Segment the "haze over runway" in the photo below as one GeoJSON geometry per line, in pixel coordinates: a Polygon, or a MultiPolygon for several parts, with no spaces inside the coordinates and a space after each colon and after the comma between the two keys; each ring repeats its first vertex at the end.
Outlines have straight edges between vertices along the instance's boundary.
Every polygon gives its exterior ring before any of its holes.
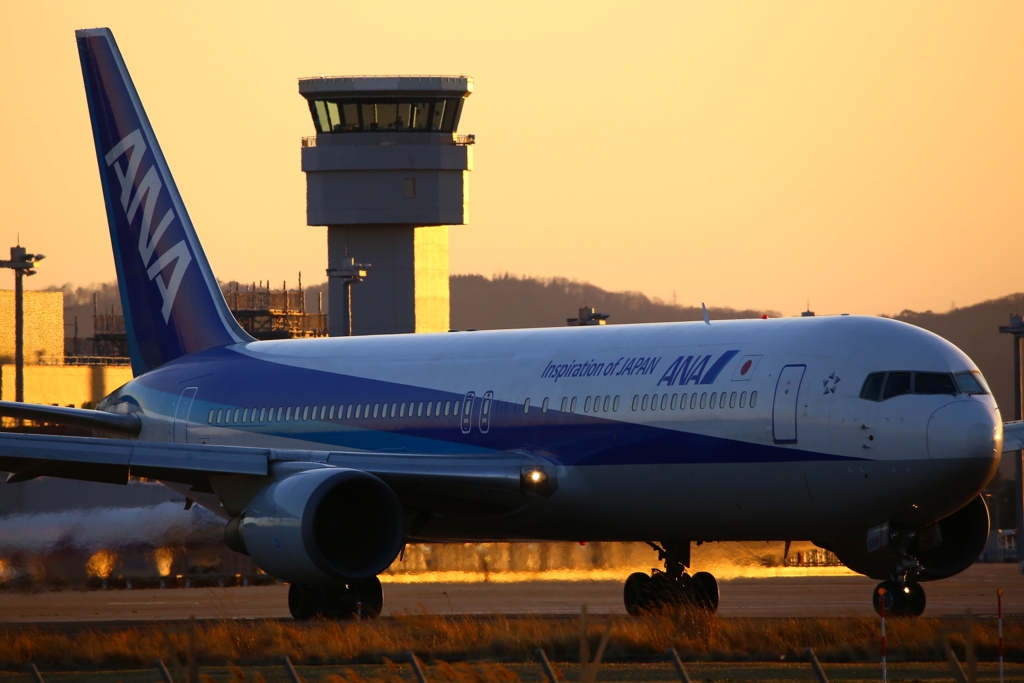
{"type": "Polygon", "coordinates": [[[216,272],[222,280],[294,282],[299,269],[308,283],[321,281],[326,263],[326,229],[305,226],[304,178],[299,166],[300,137],[314,133],[296,78],[324,74],[468,74],[476,80],[459,131],[477,135],[469,225],[451,230],[452,273],[518,273],[581,279],[611,290],[637,290],[669,301],[796,312],[808,304],[818,312],[895,313],[904,308],[944,310],[1021,291],[1019,247],[1024,206],[1024,41],[1024,6],[1007,0],[988,3],[651,3],[626,10],[620,4],[581,2],[494,5],[456,0],[443,9],[415,2],[232,6],[188,1],[169,6],[102,0],[85,4],[61,0],[51,3],[3,3],[0,14],[10,33],[0,45],[5,106],[0,109],[1,249],[18,242],[49,257],[29,287],[111,281],[114,276],[73,30],[108,25],[115,31],[216,272]]]}
{"type": "MultiPolygon", "coordinates": [[[[254,618],[289,618],[286,602],[287,585],[260,587],[89,591],[85,592],[0,593],[0,623],[129,622],[147,620],[254,618]]],[[[385,584],[386,615],[423,611],[430,613],[563,615],[579,613],[580,605],[586,604],[591,614],[624,614],[621,581],[540,581],[520,583],[426,583],[385,584]]],[[[724,617],[778,617],[875,616],[868,599],[876,582],[864,576],[796,576],[765,578],[737,578],[721,582],[722,599],[718,614],[724,617]]],[[[1014,564],[976,564],[958,576],[929,584],[928,617],[962,616],[967,608],[976,616],[991,616],[995,611],[996,590],[1004,589],[1004,612],[1007,616],[1024,614],[1024,579],[1014,564]]]]}

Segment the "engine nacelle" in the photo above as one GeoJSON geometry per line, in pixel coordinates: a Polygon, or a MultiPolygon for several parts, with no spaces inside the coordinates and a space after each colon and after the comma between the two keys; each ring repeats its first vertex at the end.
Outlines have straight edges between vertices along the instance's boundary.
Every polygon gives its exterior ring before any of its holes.
{"type": "Polygon", "coordinates": [[[313,584],[342,583],[379,574],[393,562],[404,544],[404,511],[394,491],[376,476],[358,470],[324,467],[295,472],[267,486],[254,497],[244,514],[229,524],[224,534],[230,547],[246,553],[266,572],[285,581],[313,584]]]}
{"type": "Polygon", "coordinates": [[[899,559],[901,551],[917,560],[921,567],[914,580],[928,581],[946,578],[961,572],[976,561],[986,546],[990,529],[990,519],[988,509],[983,497],[979,495],[963,508],[939,521],[919,528],[892,529],[896,537],[890,545],[868,553],[865,539],[819,542],[815,544],[834,552],[843,564],[852,570],[878,580],[889,580],[893,568],[899,559]]]}

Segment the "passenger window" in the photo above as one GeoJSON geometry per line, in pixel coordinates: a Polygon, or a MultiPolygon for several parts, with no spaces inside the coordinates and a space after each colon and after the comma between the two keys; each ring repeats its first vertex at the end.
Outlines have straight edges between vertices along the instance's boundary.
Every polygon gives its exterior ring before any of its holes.
{"type": "Polygon", "coordinates": [[[423,415],[424,408],[424,404],[422,401],[418,403],[417,412],[417,417],[422,417],[423,415]]]}
{"type": "Polygon", "coordinates": [[[208,424],[212,424],[214,420],[215,410],[211,409],[209,413],[208,420],[208,424]]]}
{"type": "Polygon", "coordinates": [[[379,414],[379,405],[380,404],[376,403],[373,406],[373,418],[377,418],[379,414]]]}
{"type": "Polygon", "coordinates": [[[441,401],[437,401],[435,407],[435,411],[434,411],[436,416],[440,416],[441,414],[441,401]]]}
{"type": "Polygon", "coordinates": [[[741,409],[745,407],[746,397],[747,392],[745,391],[744,391],[740,393],[739,400],[739,408],[742,408],[741,409]]]}
{"type": "Polygon", "coordinates": [[[645,394],[642,399],[641,404],[641,410],[644,411],[648,410],[649,403],[650,399],[650,396],[645,394]]]}
{"type": "MultiPolygon", "coordinates": [[[[353,404],[349,404],[346,410],[346,419],[352,419],[353,409],[354,408],[353,404]]],[[[356,412],[358,413],[358,407],[356,407],[356,412]]],[[[358,414],[357,415],[358,418],[358,414]]]]}
{"type": "Polygon", "coordinates": [[[885,387],[883,394],[883,400],[911,392],[911,372],[890,372],[887,377],[885,387]]]}
{"type": "Polygon", "coordinates": [[[666,410],[668,406],[668,402],[669,396],[668,394],[663,394],[661,398],[661,404],[660,406],[661,410],[666,410]]]}
{"type": "Polygon", "coordinates": [[[369,403],[365,404],[364,403],[363,414],[364,418],[369,419],[370,417],[370,404],[369,403]]]}
{"type": "Polygon", "coordinates": [[[568,401],[567,397],[563,397],[560,404],[560,411],[564,413],[567,412],[567,405],[568,401]]]}
{"type": "Polygon", "coordinates": [[[330,407],[328,419],[333,420],[335,416],[335,405],[332,404],[330,407]]]}
{"type": "Polygon", "coordinates": [[[621,396],[617,395],[614,398],[612,408],[614,412],[618,412],[619,408],[620,401],[620,397],[621,396]]]}
{"type": "Polygon", "coordinates": [[[570,413],[575,413],[576,411],[577,398],[572,396],[569,409],[570,413]]]}
{"type": "Polygon", "coordinates": [[[523,407],[523,414],[528,414],[530,406],[530,400],[531,399],[527,398],[524,400],[523,407]]]}
{"type": "Polygon", "coordinates": [[[307,406],[303,408],[303,413],[302,418],[304,421],[309,419],[309,406],[307,406]]]}
{"type": "Polygon", "coordinates": [[[285,422],[286,422],[290,421],[292,412],[292,408],[289,406],[286,411],[285,418],[285,422]]]}
{"type": "Polygon", "coordinates": [[[635,394],[632,403],[632,410],[635,411],[638,409],[639,400],[639,396],[635,394]]]}
{"type": "Polygon", "coordinates": [[[451,402],[450,400],[444,403],[444,414],[445,416],[449,416],[450,412],[450,408],[451,402]]]}
{"type": "Polygon", "coordinates": [[[961,392],[971,395],[986,394],[990,393],[985,381],[980,372],[974,371],[955,373],[955,377],[961,392]]]}
{"type": "Polygon", "coordinates": [[[433,402],[427,402],[426,407],[426,414],[427,418],[432,416],[432,412],[433,402]]]}
{"type": "Polygon", "coordinates": [[[726,396],[727,396],[726,392],[722,392],[720,396],[719,405],[720,409],[725,409],[726,407],[726,396]]]}
{"type": "Polygon", "coordinates": [[[248,422],[249,414],[249,409],[247,408],[243,410],[242,417],[242,423],[246,423],[248,422]]]}
{"type": "Polygon", "coordinates": [[[700,395],[700,408],[702,409],[706,408],[707,404],[707,394],[708,393],[704,392],[700,395]]]}
{"type": "Polygon", "coordinates": [[[397,413],[398,408],[398,404],[396,403],[391,403],[390,417],[395,418],[397,413]]]}
{"type": "Polygon", "coordinates": [[[610,407],[611,396],[605,396],[603,401],[603,405],[602,408],[603,412],[608,412],[610,407]]]}
{"type": "Polygon", "coordinates": [[[729,404],[729,408],[735,408],[737,394],[734,390],[730,395],[729,404]]]}
{"type": "Polygon", "coordinates": [[[914,393],[930,395],[939,394],[948,394],[955,395],[957,392],[956,386],[951,375],[946,373],[938,373],[916,372],[914,375],[914,393]]]}
{"type": "Polygon", "coordinates": [[[885,372],[870,373],[863,383],[859,398],[875,401],[879,401],[885,378],[885,372]]]}
{"type": "Polygon", "coordinates": [[[361,419],[362,411],[362,404],[357,404],[359,405],[356,405],[355,415],[355,419],[361,419]]]}
{"type": "Polygon", "coordinates": [[[682,410],[686,409],[687,405],[688,393],[683,393],[680,398],[679,409],[682,410]]]}
{"type": "Polygon", "coordinates": [[[754,408],[756,404],[757,395],[757,391],[752,391],[750,397],[750,402],[749,406],[750,408],[754,408]]]}
{"type": "Polygon", "coordinates": [[[672,410],[675,410],[677,406],[679,397],[678,394],[672,394],[669,408],[672,410]]]}
{"type": "Polygon", "coordinates": [[[717,392],[712,392],[710,397],[709,406],[710,409],[714,409],[716,406],[717,392]]]}
{"type": "Polygon", "coordinates": [[[584,406],[584,412],[586,413],[590,412],[591,405],[592,401],[592,397],[588,395],[585,399],[584,406]]]}
{"type": "Polygon", "coordinates": [[[406,407],[405,403],[403,401],[400,405],[399,410],[399,417],[405,417],[406,407]]]}
{"type": "Polygon", "coordinates": [[[546,397],[543,399],[542,406],[542,414],[546,414],[548,410],[549,404],[549,399],[550,398],[546,397]]]}

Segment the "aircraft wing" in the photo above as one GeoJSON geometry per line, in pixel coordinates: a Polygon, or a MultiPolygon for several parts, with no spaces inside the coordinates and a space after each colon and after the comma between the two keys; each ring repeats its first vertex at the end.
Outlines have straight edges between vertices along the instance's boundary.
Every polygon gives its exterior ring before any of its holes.
{"type": "Polygon", "coordinates": [[[141,419],[135,415],[109,413],[104,411],[6,401],[0,401],[0,417],[6,417],[95,429],[117,432],[135,436],[141,431],[141,419]]]}
{"type": "Polygon", "coordinates": [[[0,471],[9,472],[7,483],[13,483],[44,476],[123,484],[132,476],[190,485],[195,491],[212,492],[210,477],[241,475],[268,477],[277,463],[299,462],[318,467],[340,467],[364,471],[379,477],[393,488],[406,506],[428,505],[436,509],[464,509],[468,506],[479,511],[509,509],[524,503],[523,474],[538,469],[544,472],[544,486],[530,486],[532,493],[547,495],[556,487],[554,473],[549,465],[525,454],[503,453],[480,455],[459,455],[404,453],[335,452],[174,443],[121,439],[7,433],[0,435],[0,471]]]}
{"type": "Polygon", "coordinates": [[[1024,450],[1024,421],[1016,421],[1012,422],[1007,422],[1003,424],[1003,453],[1019,450],[1024,450]]]}

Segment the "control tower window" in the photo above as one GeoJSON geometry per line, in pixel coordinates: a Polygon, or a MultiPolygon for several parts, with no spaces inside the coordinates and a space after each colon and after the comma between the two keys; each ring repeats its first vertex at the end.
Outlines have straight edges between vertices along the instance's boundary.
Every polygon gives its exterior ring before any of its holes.
{"type": "Polygon", "coordinates": [[[363,98],[346,100],[338,99],[312,100],[310,106],[317,132],[325,133],[399,131],[455,132],[461,101],[457,98],[442,98],[423,100],[383,97],[379,99],[369,100],[363,98]]]}

